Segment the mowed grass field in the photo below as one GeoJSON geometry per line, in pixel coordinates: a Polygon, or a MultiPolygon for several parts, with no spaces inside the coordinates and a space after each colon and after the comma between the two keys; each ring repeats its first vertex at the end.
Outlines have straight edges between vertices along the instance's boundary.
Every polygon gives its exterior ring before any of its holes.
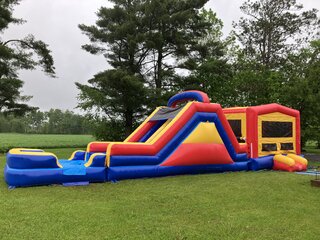
{"type": "MultiPolygon", "coordinates": [[[[266,171],[256,172],[238,172],[218,174],[188,175],[149,179],[142,179],[121,181],[117,183],[99,183],[86,186],[70,187],[64,187],[59,185],[24,188],[9,190],[3,179],[3,172],[1,169],[0,176],[0,239],[220,239],[320,239],[320,189],[309,186],[312,176],[304,176],[293,173],[266,171]]],[[[61,158],[68,158],[74,149],[48,149],[61,158]]],[[[5,164],[5,156],[0,154],[0,170],[5,164]]]]}
{"type": "Polygon", "coordinates": [[[84,147],[90,142],[96,140],[90,135],[69,135],[47,134],[27,134],[5,133],[0,133],[0,152],[2,153],[6,152],[10,149],[15,147],[34,148],[57,148],[84,147]]]}

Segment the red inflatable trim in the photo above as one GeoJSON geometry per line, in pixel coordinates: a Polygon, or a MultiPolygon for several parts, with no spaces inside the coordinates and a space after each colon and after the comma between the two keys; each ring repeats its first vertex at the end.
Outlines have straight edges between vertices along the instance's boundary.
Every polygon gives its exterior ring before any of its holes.
{"type": "Polygon", "coordinates": [[[105,153],[109,144],[111,143],[109,142],[92,142],[94,143],[90,143],[88,151],[91,152],[100,152],[105,153]]]}
{"type": "MultiPolygon", "coordinates": [[[[191,92],[199,94],[202,98],[202,103],[210,103],[210,100],[207,94],[201,91],[195,90],[190,90],[186,91],[183,92],[191,92]]],[[[169,106],[172,107],[176,107],[176,105],[180,103],[185,102],[192,100],[195,100],[192,98],[187,98],[179,100],[178,100],[174,102],[169,106]]]]}
{"type": "Polygon", "coordinates": [[[284,163],[276,161],[274,161],[273,168],[273,170],[278,170],[291,172],[295,171],[293,169],[293,165],[292,167],[284,163]]]}
{"type": "Polygon", "coordinates": [[[257,111],[253,108],[248,108],[247,111],[246,116],[247,114],[246,121],[247,137],[246,141],[248,145],[249,151],[249,157],[254,158],[258,157],[258,116],[257,111]]]}
{"type": "Polygon", "coordinates": [[[305,171],[307,168],[307,166],[303,164],[297,162],[292,166],[287,165],[287,164],[276,161],[274,161],[273,170],[287,171],[290,172],[301,171],[305,171]]]}
{"type": "Polygon", "coordinates": [[[150,121],[146,123],[145,123],[143,127],[138,130],[128,141],[129,142],[138,142],[152,127],[158,122],[154,121],[150,121]]]}
{"type": "Polygon", "coordinates": [[[201,144],[189,143],[180,145],[176,151],[166,160],[160,166],[188,166],[194,165],[217,164],[229,164],[233,163],[233,162],[226,149],[224,144],[201,144]],[[200,153],[206,153],[204,154],[198,154],[200,153]]]}
{"type": "Polygon", "coordinates": [[[247,107],[243,107],[245,108],[227,108],[223,109],[223,111],[225,114],[232,113],[246,113],[246,111],[247,107]]]}

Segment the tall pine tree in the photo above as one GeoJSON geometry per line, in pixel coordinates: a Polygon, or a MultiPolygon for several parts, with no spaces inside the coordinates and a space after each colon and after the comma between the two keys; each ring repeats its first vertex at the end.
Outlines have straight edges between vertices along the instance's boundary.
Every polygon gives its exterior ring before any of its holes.
{"type": "Polygon", "coordinates": [[[29,35],[22,39],[5,39],[1,36],[6,29],[8,28],[9,24],[23,24],[24,20],[13,17],[13,7],[19,3],[19,0],[7,0],[3,1],[0,1],[0,112],[13,112],[17,114],[22,114],[27,111],[33,109],[33,108],[24,103],[31,98],[27,96],[21,96],[20,92],[24,82],[19,77],[18,70],[23,69],[31,70],[36,68],[38,66],[42,67],[43,71],[51,76],[54,76],[54,72],[53,59],[47,45],[43,42],[35,39],[33,35],[29,35]],[[38,57],[34,59],[34,55],[38,57]]]}
{"type": "Polygon", "coordinates": [[[87,85],[77,84],[80,91],[80,107],[90,111],[98,109],[98,116],[103,115],[107,122],[114,122],[117,127],[122,122],[127,134],[132,131],[133,126],[145,111],[159,104],[164,103],[163,98],[169,91],[179,89],[178,75],[188,68],[185,63],[206,51],[201,42],[211,28],[211,22],[201,16],[201,9],[208,0],[188,0],[184,1],[174,0],[112,0],[114,4],[112,8],[101,7],[97,13],[98,19],[95,26],[79,25],[80,29],[89,37],[91,43],[83,46],[85,50],[93,54],[103,54],[113,69],[97,74],[87,85]]]}
{"type": "Polygon", "coordinates": [[[147,51],[143,45],[145,39],[144,32],[144,26],[139,17],[139,11],[141,4],[139,0],[127,1],[113,0],[114,6],[110,8],[101,7],[97,13],[98,19],[95,26],[79,25],[80,29],[89,37],[92,43],[82,46],[85,50],[93,54],[104,54],[108,62],[113,68],[97,74],[89,81],[89,85],[85,85],[77,83],[78,88],[81,89],[79,106],[83,109],[89,111],[95,118],[99,119],[101,123],[98,127],[96,135],[101,139],[105,138],[115,140],[114,138],[122,138],[132,132],[135,123],[145,111],[145,92],[144,79],[141,73],[141,62],[146,57],[147,51]],[[103,134],[100,134],[101,129],[105,129],[103,134]],[[108,128],[112,125],[112,129],[108,128]]]}

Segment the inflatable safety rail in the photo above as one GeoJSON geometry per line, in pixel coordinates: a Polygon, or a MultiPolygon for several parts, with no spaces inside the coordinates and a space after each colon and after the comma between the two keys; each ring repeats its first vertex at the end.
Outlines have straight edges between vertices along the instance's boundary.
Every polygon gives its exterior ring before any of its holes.
{"type": "Polygon", "coordinates": [[[83,183],[113,181],[125,179],[168,176],[168,175],[204,173],[269,169],[288,171],[304,171],[307,167],[307,160],[300,156],[300,115],[298,111],[276,104],[271,104],[249,107],[238,107],[222,109],[219,104],[211,103],[207,94],[199,91],[186,91],[175,95],[169,99],[167,106],[157,107],[135,131],[122,142],[92,142],[88,144],[86,151],[75,151],[69,159],[60,160],[53,154],[37,149],[11,149],[7,155],[7,162],[5,168],[5,180],[9,186],[16,187],[57,184],[74,185],[83,183]]]}

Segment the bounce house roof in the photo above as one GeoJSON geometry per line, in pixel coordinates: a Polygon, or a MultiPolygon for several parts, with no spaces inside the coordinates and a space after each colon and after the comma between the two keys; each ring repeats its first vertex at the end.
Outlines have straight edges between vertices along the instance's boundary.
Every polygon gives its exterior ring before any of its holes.
{"type": "Polygon", "coordinates": [[[272,104],[267,104],[256,106],[242,107],[238,107],[224,108],[223,111],[225,113],[245,113],[248,111],[249,111],[256,114],[257,115],[261,115],[275,112],[279,112],[284,114],[296,117],[300,116],[299,115],[299,111],[296,110],[276,103],[270,103],[272,104]]]}

